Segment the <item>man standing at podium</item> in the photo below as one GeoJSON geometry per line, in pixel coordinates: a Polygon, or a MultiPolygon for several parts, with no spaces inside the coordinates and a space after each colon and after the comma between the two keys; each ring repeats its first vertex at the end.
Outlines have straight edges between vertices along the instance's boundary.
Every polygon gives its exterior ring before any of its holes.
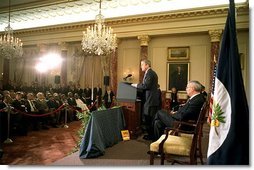
{"type": "Polygon", "coordinates": [[[143,114],[145,119],[145,124],[148,134],[143,137],[146,140],[152,140],[154,139],[153,128],[153,120],[156,113],[158,111],[160,98],[161,97],[158,92],[158,77],[156,73],[156,72],[151,69],[151,63],[149,60],[145,59],[141,61],[141,69],[144,73],[145,72],[142,83],[136,84],[130,84],[134,87],[139,88],[137,89],[142,89],[144,94],[145,94],[145,101],[143,110],[143,114]]]}

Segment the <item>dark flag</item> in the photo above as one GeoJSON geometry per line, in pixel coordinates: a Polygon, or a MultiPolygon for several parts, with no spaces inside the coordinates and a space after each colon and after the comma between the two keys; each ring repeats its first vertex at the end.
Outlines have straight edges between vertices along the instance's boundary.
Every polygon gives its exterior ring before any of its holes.
{"type": "Polygon", "coordinates": [[[212,118],[209,138],[208,155],[208,164],[213,165],[249,165],[249,112],[242,76],[237,42],[235,16],[235,7],[234,0],[230,0],[228,15],[223,35],[216,75],[215,83],[212,118]]]}

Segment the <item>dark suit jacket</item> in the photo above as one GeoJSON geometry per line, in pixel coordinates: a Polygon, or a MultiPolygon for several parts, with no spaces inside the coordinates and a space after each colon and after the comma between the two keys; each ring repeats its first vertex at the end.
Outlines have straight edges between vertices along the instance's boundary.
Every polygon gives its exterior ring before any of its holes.
{"type": "Polygon", "coordinates": [[[76,100],[73,98],[67,98],[67,101],[70,106],[77,106],[76,100]]]}
{"type": "Polygon", "coordinates": [[[89,105],[87,106],[91,105],[91,89],[89,88],[85,88],[84,91],[86,98],[86,105],[89,105]]]}
{"type": "Polygon", "coordinates": [[[146,74],[143,82],[137,85],[137,88],[143,90],[145,94],[145,100],[146,100],[144,104],[144,114],[146,115],[150,114],[148,112],[149,107],[152,106],[159,106],[160,102],[159,100],[160,98],[158,90],[158,77],[156,73],[151,69],[149,69],[146,74]]]}
{"type": "MultiPolygon", "coordinates": [[[[28,100],[25,100],[25,106],[28,113],[31,113],[31,107],[28,100]]],[[[30,101],[33,102],[35,109],[34,107],[35,111],[33,112],[37,112],[37,107],[36,109],[35,102],[34,101],[30,101]]]]}
{"type": "Polygon", "coordinates": [[[114,91],[110,91],[110,102],[108,102],[108,96],[109,98],[107,91],[106,91],[103,97],[103,98],[106,108],[109,108],[112,102],[113,98],[113,96],[115,96],[113,92],[114,91]]]}
{"type": "Polygon", "coordinates": [[[102,90],[100,87],[98,90],[96,86],[93,90],[93,100],[95,101],[96,100],[96,96],[99,96],[100,100],[102,95],[102,90]]]}
{"type": "Polygon", "coordinates": [[[1,110],[0,115],[0,143],[4,141],[7,137],[7,127],[8,129],[7,121],[8,123],[7,114],[8,114],[6,110],[2,110],[6,107],[8,106],[3,102],[0,102],[0,109],[1,110]]]}
{"type": "Polygon", "coordinates": [[[84,92],[84,90],[80,88],[76,88],[75,91],[75,93],[78,93],[79,97],[81,97],[83,92],[84,92]]]}
{"type": "Polygon", "coordinates": [[[19,111],[23,111],[24,113],[25,109],[24,100],[18,100],[17,99],[13,100],[13,102],[11,104],[13,107],[19,111]]]}
{"type": "Polygon", "coordinates": [[[91,89],[90,88],[86,88],[85,87],[84,92],[87,98],[91,98],[91,89]]]}
{"type": "Polygon", "coordinates": [[[188,100],[184,106],[179,109],[176,113],[172,115],[172,117],[178,120],[193,120],[197,121],[200,111],[200,110],[202,106],[205,101],[204,96],[201,94],[199,94],[195,96],[190,100],[188,100]]]}

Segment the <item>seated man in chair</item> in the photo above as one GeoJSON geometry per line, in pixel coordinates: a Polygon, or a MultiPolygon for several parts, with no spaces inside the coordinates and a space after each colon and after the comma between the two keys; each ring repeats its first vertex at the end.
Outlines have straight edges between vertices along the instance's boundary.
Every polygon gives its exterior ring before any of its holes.
{"type": "Polygon", "coordinates": [[[157,140],[162,135],[165,128],[166,127],[173,127],[173,124],[175,120],[181,121],[182,120],[192,120],[196,121],[197,120],[202,106],[205,101],[204,97],[201,93],[200,95],[201,89],[201,84],[197,81],[192,80],[194,81],[189,81],[186,88],[187,95],[190,97],[184,105],[179,108],[179,110],[175,111],[168,112],[164,110],[159,110],[156,114],[154,120],[154,130],[155,140],[157,140]]]}

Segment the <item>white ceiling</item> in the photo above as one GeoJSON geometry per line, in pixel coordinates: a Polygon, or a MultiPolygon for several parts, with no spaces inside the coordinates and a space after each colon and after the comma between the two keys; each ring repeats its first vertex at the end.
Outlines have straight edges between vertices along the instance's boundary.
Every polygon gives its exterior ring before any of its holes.
{"type": "MultiPolygon", "coordinates": [[[[76,22],[93,20],[99,11],[99,0],[11,0],[11,16],[10,18],[11,22],[11,26],[14,30],[47,26],[61,24],[72,23],[76,22]]],[[[126,16],[142,14],[162,12],[169,11],[190,9],[191,8],[207,8],[219,6],[224,6],[228,4],[230,0],[102,0],[102,14],[107,18],[123,17],[126,16]]],[[[4,30],[8,23],[8,0],[1,0],[0,7],[0,31],[4,30]]],[[[247,3],[249,0],[235,0],[235,4],[243,3],[247,3]]]]}

